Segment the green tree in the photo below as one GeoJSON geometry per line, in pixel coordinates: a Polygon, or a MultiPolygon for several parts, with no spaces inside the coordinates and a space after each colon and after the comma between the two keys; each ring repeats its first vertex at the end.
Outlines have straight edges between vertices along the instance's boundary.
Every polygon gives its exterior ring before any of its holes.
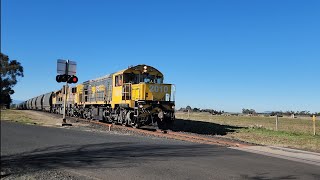
{"type": "Polygon", "coordinates": [[[188,105],[186,108],[186,110],[192,111],[190,110],[192,110],[191,106],[188,105]]]}
{"type": "Polygon", "coordinates": [[[250,110],[248,109],[243,108],[242,111],[243,114],[250,114],[250,110]]]}
{"type": "Polygon", "coordinates": [[[256,114],[256,111],[253,109],[247,109],[243,108],[242,111],[243,114],[256,114]]]}
{"type": "Polygon", "coordinates": [[[193,108],[193,112],[199,112],[201,110],[198,108],[193,108]]]}
{"type": "Polygon", "coordinates": [[[9,60],[9,57],[1,52],[0,59],[1,63],[0,70],[1,75],[0,78],[1,91],[0,92],[0,105],[4,105],[8,108],[10,108],[10,103],[12,102],[11,95],[14,94],[14,90],[12,88],[16,85],[18,81],[17,79],[19,76],[21,77],[25,76],[23,74],[23,68],[20,63],[16,60],[9,60]]]}

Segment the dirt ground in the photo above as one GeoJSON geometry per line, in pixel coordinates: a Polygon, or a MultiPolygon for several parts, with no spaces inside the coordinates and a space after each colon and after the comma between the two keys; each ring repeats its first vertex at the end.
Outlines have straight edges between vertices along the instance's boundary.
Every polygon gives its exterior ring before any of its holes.
{"type": "MultiPolygon", "coordinates": [[[[20,122],[28,124],[35,124],[45,126],[57,127],[61,127],[62,125],[62,115],[51,114],[43,112],[27,110],[22,110],[24,111],[18,110],[4,110],[6,111],[1,111],[1,120],[5,120],[14,121],[20,122]],[[61,118],[57,117],[61,115],[61,118]]],[[[88,124],[78,123],[73,122],[71,126],[88,126],[88,124]]],[[[69,122],[67,117],[67,123],[69,122]]]]}

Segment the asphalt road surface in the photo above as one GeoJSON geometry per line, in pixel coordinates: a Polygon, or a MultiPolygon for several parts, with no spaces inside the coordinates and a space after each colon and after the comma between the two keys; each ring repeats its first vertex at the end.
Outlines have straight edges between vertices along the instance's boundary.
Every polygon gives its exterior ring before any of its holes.
{"type": "Polygon", "coordinates": [[[35,126],[1,121],[1,177],[5,179],[124,179],[243,179],[320,179],[320,168],[317,166],[240,151],[218,146],[196,144],[174,140],[136,135],[130,136],[126,134],[111,132],[92,132],[74,129],[69,129],[35,126]]]}

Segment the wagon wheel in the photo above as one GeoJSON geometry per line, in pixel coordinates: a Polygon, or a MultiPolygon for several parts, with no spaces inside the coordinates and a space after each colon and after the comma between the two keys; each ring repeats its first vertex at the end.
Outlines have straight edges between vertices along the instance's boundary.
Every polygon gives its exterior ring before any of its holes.
{"type": "Polygon", "coordinates": [[[139,129],[141,126],[141,124],[139,123],[135,123],[133,126],[133,128],[139,129]]]}
{"type": "Polygon", "coordinates": [[[125,115],[124,120],[125,118],[125,125],[128,126],[132,126],[133,125],[134,113],[134,112],[129,110],[125,115]]]}
{"type": "Polygon", "coordinates": [[[72,107],[70,110],[70,116],[73,117],[74,117],[74,109],[72,107]]]}
{"type": "Polygon", "coordinates": [[[128,126],[128,123],[126,117],[127,113],[126,110],[123,110],[121,114],[122,124],[122,126],[128,126]]]}
{"type": "Polygon", "coordinates": [[[117,119],[119,119],[119,115],[117,113],[116,115],[112,121],[113,126],[114,125],[119,124],[119,120],[117,119]]]}
{"type": "Polygon", "coordinates": [[[87,117],[88,115],[87,119],[89,120],[92,120],[93,119],[92,114],[92,113],[89,109],[87,113],[88,114],[87,117]]]}
{"type": "Polygon", "coordinates": [[[139,119],[137,116],[135,119],[134,117],[134,122],[132,123],[133,127],[132,125],[133,128],[137,128],[137,129],[141,127],[141,122],[140,124],[139,119]]]}

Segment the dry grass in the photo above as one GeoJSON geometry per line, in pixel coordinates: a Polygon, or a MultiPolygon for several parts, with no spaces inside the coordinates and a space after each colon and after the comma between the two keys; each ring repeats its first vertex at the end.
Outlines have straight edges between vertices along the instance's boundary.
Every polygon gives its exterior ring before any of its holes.
{"type": "Polygon", "coordinates": [[[8,121],[13,121],[26,124],[38,124],[40,123],[36,123],[33,117],[28,114],[24,113],[23,111],[13,110],[1,110],[1,120],[8,121]]]}
{"type": "MultiPolygon", "coordinates": [[[[275,130],[275,117],[252,116],[215,116],[208,113],[190,113],[190,119],[193,120],[208,122],[212,122],[220,124],[227,125],[246,127],[259,127],[270,130],[275,130]]],[[[279,117],[278,124],[278,130],[281,131],[296,133],[312,133],[313,131],[312,123],[311,117],[309,120],[296,118],[295,119],[282,117],[279,117]]],[[[176,117],[180,119],[187,119],[187,113],[181,113],[176,113],[176,117]]],[[[320,134],[320,121],[317,121],[316,129],[320,134]]]]}
{"type": "MultiPolygon", "coordinates": [[[[316,122],[316,131],[318,135],[313,136],[313,123],[311,118],[307,119],[291,118],[280,117],[278,123],[278,131],[275,131],[275,117],[265,117],[261,116],[257,117],[241,116],[214,116],[208,113],[190,113],[190,120],[197,121],[213,123],[213,124],[226,125],[240,127],[245,127],[241,128],[234,129],[234,132],[229,132],[224,136],[227,137],[244,141],[254,143],[265,145],[270,145],[294,148],[313,151],[320,152],[320,122],[318,119],[316,122]]],[[[176,112],[176,118],[183,119],[187,119],[187,113],[176,112]]]]}

